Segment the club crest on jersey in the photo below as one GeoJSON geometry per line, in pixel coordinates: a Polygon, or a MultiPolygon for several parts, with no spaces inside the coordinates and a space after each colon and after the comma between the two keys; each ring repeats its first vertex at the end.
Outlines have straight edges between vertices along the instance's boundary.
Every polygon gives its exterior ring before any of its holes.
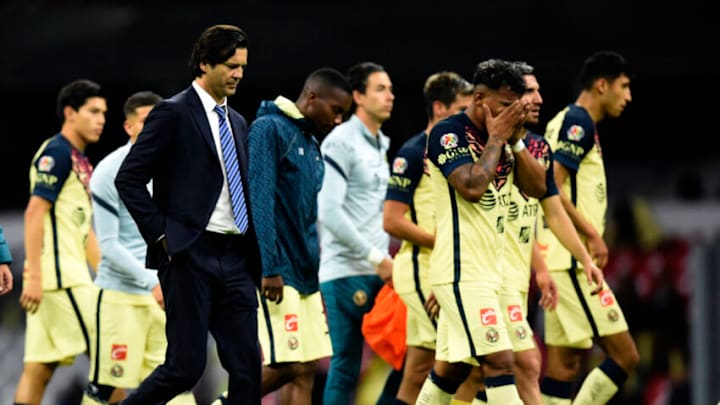
{"type": "Polygon", "coordinates": [[[42,172],[46,172],[50,171],[54,167],[55,163],[53,156],[45,155],[38,160],[38,170],[42,172]]]}
{"type": "Polygon", "coordinates": [[[579,125],[572,125],[567,131],[567,138],[572,141],[577,141],[581,140],[584,136],[584,129],[579,125]]]}
{"type": "Polygon", "coordinates": [[[393,173],[396,174],[403,174],[407,168],[408,167],[408,163],[406,159],[402,157],[396,157],[393,162],[392,169],[393,173]]]}
{"type": "Polygon", "coordinates": [[[614,309],[612,309],[608,312],[607,316],[609,321],[610,320],[612,322],[616,322],[619,320],[619,316],[618,312],[614,309]]]}
{"type": "Polygon", "coordinates": [[[354,294],[352,299],[356,306],[362,306],[366,304],[368,298],[367,293],[363,290],[357,290],[354,294]]]}
{"type": "Polygon", "coordinates": [[[493,328],[490,328],[486,333],[486,340],[490,343],[496,343],[499,339],[499,334],[497,330],[493,328]]]}
{"type": "Polygon", "coordinates": [[[296,350],[299,346],[299,341],[295,336],[291,336],[288,340],[288,346],[290,350],[296,350]]]}
{"type": "Polygon", "coordinates": [[[124,373],[124,368],[119,364],[115,364],[111,367],[110,372],[110,374],[114,377],[122,377],[124,373]]]}
{"type": "Polygon", "coordinates": [[[515,329],[516,337],[520,340],[524,340],[528,335],[527,331],[522,325],[515,329]]]}
{"type": "Polygon", "coordinates": [[[456,134],[452,133],[445,133],[447,134],[443,134],[440,138],[440,144],[446,149],[457,147],[458,141],[458,137],[456,134]]]}

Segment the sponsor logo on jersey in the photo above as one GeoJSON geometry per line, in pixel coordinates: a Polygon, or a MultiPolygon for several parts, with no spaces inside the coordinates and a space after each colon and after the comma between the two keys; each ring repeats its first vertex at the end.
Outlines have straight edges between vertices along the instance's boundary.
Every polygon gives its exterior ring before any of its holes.
{"type": "Polygon", "coordinates": [[[447,134],[443,134],[440,138],[440,144],[446,149],[448,149],[456,147],[458,143],[458,139],[459,139],[457,135],[453,133],[445,133],[447,134]]]}
{"type": "Polygon", "coordinates": [[[114,360],[125,360],[127,357],[128,348],[127,344],[112,344],[111,353],[111,359],[114,360]]]}
{"type": "Polygon", "coordinates": [[[511,322],[515,322],[522,321],[523,317],[522,314],[522,310],[520,306],[520,305],[515,304],[513,305],[509,305],[507,308],[509,319],[511,322]]]}
{"type": "Polygon", "coordinates": [[[481,324],[485,326],[489,325],[493,325],[497,324],[497,318],[496,311],[492,308],[483,308],[480,310],[481,324]]]}
{"type": "Polygon", "coordinates": [[[41,157],[40,157],[38,161],[38,165],[37,166],[39,171],[43,172],[47,172],[51,170],[54,167],[55,163],[53,156],[45,155],[41,157]]]}
{"type": "Polygon", "coordinates": [[[598,297],[599,295],[600,302],[603,307],[607,307],[613,305],[614,303],[614,298],[612,292],[609,290],[603,290],[599,293],[598,297]]]}
{"type": "Polygon", "coordinates": [[[396,157],[393,162],[392,169],[393,173],[398,174],[403,174],[407,168],[408,164],[407,160],[403,157],[396,157]]]}
{"type": "Polygon", "coordinates": [[[572,141],[577,141],[581,140],[584,136],[584,129],[579,125],[572,125],[567,131],[567,138],[572,141]]]}
{"type": "Polygon", "coordinates": [[[294,332],[298,331],[298,318],[297,314],[286,314],[285,317],[285,330],[289,332],[294,332]]]}

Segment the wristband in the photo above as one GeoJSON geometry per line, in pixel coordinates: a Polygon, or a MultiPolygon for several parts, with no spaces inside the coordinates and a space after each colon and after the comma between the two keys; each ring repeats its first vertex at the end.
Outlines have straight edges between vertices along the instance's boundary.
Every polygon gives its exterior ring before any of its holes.
{"type": "Polygon", "coordinates": [[[383,260],[384,260],[386,256],[377,248],[373,246],[374,247],[371,247],[367,257],[367,259],[374,267],[378,267],[383,260]]]}
{"type": "Polygon", "coordinates": [[[514,153],[518,153],[522,151],[526,146],[522,139],[520,140],[518,140],[511,148],[514,153]]]}

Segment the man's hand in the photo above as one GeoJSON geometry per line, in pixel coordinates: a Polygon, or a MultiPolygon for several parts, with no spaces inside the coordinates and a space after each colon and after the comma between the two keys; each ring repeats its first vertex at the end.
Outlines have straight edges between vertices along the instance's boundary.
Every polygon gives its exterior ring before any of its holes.
{"type": "Polygon", "coordinates": [[[604,240],[601,236],[597,235],[587,236],[586,242],[589,252],[596,266],[600,268],[604,268],[607,265],[609,253],[608,248],[604,240]]]}
{"type": "Polygon", "coordinates": [[[23,288],[19,302],[24,310],[30,313],[35,313],[39,307],[43,297],[42,282],[41,278],[38,276],[33,276],[33,274],[38,274],[40,273],[31,273],[26,268],[23,274],[23,288]]]}
{"type": "Polygon", "coordinates": [[[392,278],[393,265],[393,261],[390,257],[385,257],[377,267],[376,270],[377,273],[380,278],[391,287],[393,287],[392,278]]]}
{"type": "Polygon", "coordinates": [[[262,278],[261,287],[261,295],[266,299],[272,302],[277,302],[275,303],[280,304],[283,298],[283,289],[284,283],[281,275],[276,275],[278,276],[264,277],[262,278]]]}
{"type": "Polygon", "coordinates": [[[584,269],[583,269],[587,278],[588,285],[593,285],[594,282],[596,287],[592,290],[591,295],[595,295],[599,293],[603,288],[604,282],[604,275],[601,269],[592,262],[587,263],[583,263],[584,269]]]}
{"type": "Polygon", "coordinates": [[[153,297],[161,308],[165,309],[164,299],[160,284],[159,283],[151,290],[153,297]]]}
{"type": "Polygon", "coordinates": [[[8,293],[12,290],[13,286],[13,279],[12,274],[10,268],[8,264],[0,264],[0,295],[8,293]]]}
{"type": "Polygon", "coordinates": [[[535,278],[536,282],[541,292],[541,297],[539,301],[539,304],[543,309],[551,311],[555,309],[557,305],[559,297],[558,292],[557,285],[551,277],[549,271],[543,271],[541,272],[535,272],[535,278]]]}
{"type": "Polygon", "coordinates": [[[431,320],[436,320],[439,315],[440,307],[433,292],[431,291],[426,300],[424,306],[431,320]]]}
{"type": "Polygon", "coordinates": [[[515,134],[518,129],[524,122],[527,114],[528,104],[525,100],[518,99],[510,105],[494,116],[490,108],[486,103],[482,105],[484,113],[486,130],[492,136],[498,137],[505,141],[509,139],[515,134]]]}

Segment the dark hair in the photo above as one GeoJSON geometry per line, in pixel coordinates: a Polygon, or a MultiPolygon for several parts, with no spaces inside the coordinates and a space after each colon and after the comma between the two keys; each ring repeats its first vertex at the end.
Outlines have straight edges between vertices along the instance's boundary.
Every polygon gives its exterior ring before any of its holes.
{"type": "Polygon", "coordinates": [[[448,71],[442,71],[430,75],[426,80],[423,89],[423,93],[425,104],[425,109],[429,118],[432,118],[432,105],[434,101],[441,101],[445,106],[449,106],[454,102],[458,95],[471,95],[474,90],[473,86],[466,80],[457,73],[448,71]]]}
{"type": "Polygon", "coordinates": [[[499,90],[506,87],[518,94],[524,94],[526,89],[524,80],[518,69],[517,70],[512,62],[499,59],[491,59],[478,63],[475,70],[472,83],[476,86],[483,85],[492,90],[499,90]]]}
{"type": "Polygon", "coordinates": [[[361,62],[350,67],[347,72],[347,76],[353,91],[357,90],[361,93],[365,93],[367,84],[368,77],[372,74],[378,72],[385,72],[384,67],[373,62],[361,62]]]}
{"type": "Polygon", "coordinates": [[[206,29],[195,42],[189,64],[193,77],[200,77],[203,73],[200,67],[200,63],[207,63],[211,65],[215,65],[223,62],[233,56],[237,48],[248,48],[248,38],[246,33],[238,26],[221,24],[212,26],[206,29]]]}
{"type": "Polygon", "coordinates": [[[135,113],[137,108],[147,106],[153,106],[163,99],[157,94],[150,91],[141,91],[133,94],[127,98],[123,106],[123,111],[126,118],[130,115],[135,113]]]}
{"type": "Polygon", "coordinates": [[[534,75],[534,67],[526,62],[524,61],[516,61],[514,62],[513,63],[514,67],[519,71],[521,75],[525,76],[526,75],[534,75]]]}
{"type": "Polygon", "coordinates": [[[587,58],[584,62],[578,77],[578,83],[581,89],[586,90],[591,89],[594,82],[598,79],[603,78],[609,81],[612,81],[623,75],[633,78],[634,74],[628,62],[623,56],[616,52],[612,51],[597,51],[587,58]]]}
{"type": "Polygon", "coordinates": [[[64,124],[64,115],[63,111],[66,106],[70,106],[76,111],[87,102],[88,98],[99,97],[104,98],[101,87],[98,83],[87,79],[78,79],[67,84],[62,88],[58,94],[56,106],[56,113],[61,124],[64,124]]]}
{"type": "Polygon", "coordinates": [[[310,86],[318,90],[315,91],[324,91],[337,88],[349,94],[353,93],[351,86],[346,76],[334,68],[324,67],[325,68],[320,68],[312,72],[307,78],[304,85],[303,90],[310,89],[310,86]]]}

